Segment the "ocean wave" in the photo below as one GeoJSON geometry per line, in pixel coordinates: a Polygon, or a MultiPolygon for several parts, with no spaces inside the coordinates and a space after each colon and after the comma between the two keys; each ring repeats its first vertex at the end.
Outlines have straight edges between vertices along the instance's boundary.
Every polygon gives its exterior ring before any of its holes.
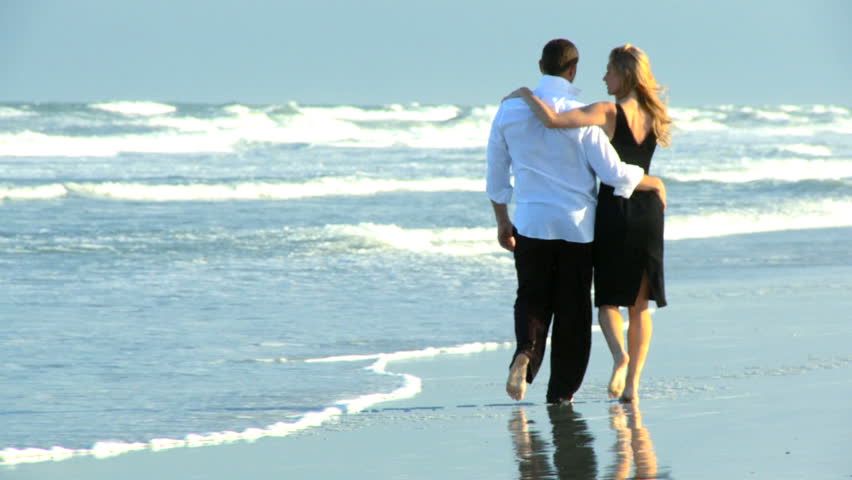
{"type": "Polygon", "coordinates": [[[738,135],[766,137],[812,137],[822,132],[835,133],[848,133],[852,128],[849,109],[843,107],[827,105],[798,106],[794,105],[766,106],[762,107],[724,105],[716,107],[694,108],[670,108],[669,113],[673,120],[675,130],[688,134],[700,134],[704,132],[725,131],[738,135]]]}
{"type": "Polygon", "coordinates": [[[212,446],[245,441],[253,441],[266,437],[282,437],[320,426],[337,417],[356,414],[372,406],[389,401],[411,398],[422,392],[422,379],[414,375],[402,372],[398,373],[389,370],[389,363],[419,358],[469,354],[513,347],[514,342],[479,342],[448,347],[368,355],[328,357],[303,360],[308,363],[319,363],[362,361],[373,361],[365,369],[379,375],[398,377],[401,385],[389,392],[376,392],[337,401],[328,406],[307,412],[292,421],[282,421],[260,428],[249,428],[242,431],[223,431],[198,434],[193,432],[180,439],[170,438],[155,438],[145,442],[120,442],[108,441],[96,442],[90,449],[70,449],[59,446],[48,448],[26,448],[20,449],[12,447],[0,450],[0,466],[5,466],[52,461],[61,461],[84,456],[107,458],[134,451],[146,450],[155,452],[179,448],[212,446]]]}
{"type": "Polygon", "coordinates": [[[361,242],[366,241],[389,248],[419,253],[459,256],[472,256],[487,255],[503,252],[502,248],[497,243],[494,229],[485,227],[451,228],[435,228],[407,229],[394,225],[362,223],[355,225],[330,225],[325,228],[327,232],[335,235],[357,239],[361,242]]]}
{"type": "Polygon", "coordinates": [[[78,195],[99,198],[155,202],[188,201],[272,200],[288,200],[305,198],[335,196],[364,196],[392,192],[433,192],[456,191],[481,192],[484,188],[483,181],[478,179],[448,178],[417,180],[393,180],[333,177],[302,183],[276,183],[250,182],[231,184],[218,184],[156,185],[136,183],[69,183],[64,185],[68,191],[78,195]]]}
{"type": "MultiPolygon", "coordinates": [[[[683,168],[679,171],[673,168],[662,169],[664,179],[682,182],[714,182],[731,184],[767,181],[787,182],[792,183],[812,180],[821,181],[829,181],[852,178],[852,161],[847,160],[801,159],[775,160],[751,160],[745,159],[737,164],[719,165],[706,165],[699,169],[693,168],[683,168]]],[[[813,148],[810,153],[821,153],[817,148],[813,148]]]]}
{"type": "MultiPolygon", "coordinates": [[[[13,106],[0,107],[0,115],[7,115],[15,128],[0,135],[0,156],[19,156],[92,157],[115,156],[124,152],[187,153],[221,152],[234,153],[244,143],[304,144],[340,147],[381,148],[398,146],[412,148],[445,149],[481,148],[485,146],[497,105],[466,107],[455,105],[392,105],[365,107],[347,105],[327,106],[274,105],[250,106],[236,104],[221,106],[176,106],[152,102],[111,102],[90,105],[88,111],[117,113],[121,116],[80,115],[79,106],[58,112],[39,111],[36,120],[50,114],[51,122],[61,124],[63,116],[74,119],[74,129],[85,130],[88,121],[93,132],[149,129],[151,133],[117,136],[104,133],[78,137],[47,135],[28,117],[16,118],[23,111],[13,106]]],[[[698,136],[722,133],[740,136],[773,137],[813,137],[824,132],[845,134],[852,131],[852,119],[847,108],[830,106],[722,107],[670,108],[676,134],[698,136]]]]}
{"type": "Polygon", "coordinates": [[[207,184],[200,183],[184,184],[153,184],[129,182],[69,183],[56,183],[33,186],[0,186],[0,200],[48,200],[73,195],[93,198],[153,202],[227,201],[246,200],[285,200],[337,196],[365,196],[395,192],[484,192],[484,180],[464,178],[442,178],[413,180],[369,179],[350,177],[328,177],[302,183],[276,182],[250,182],[207,184]]]}
{"type": "Polygon", "coordinates": [[[224,108],[221,115],[209,117],[173,116],[154,117],[148,120],[148,126],[169,128],[182,133],[201,133],[230,139],[232,145],[241,141],[275,143],[302,143],[333,146],[378,148],[398,145],[416,148],[463,148],[483,146],[491,119],[496,109],[474,108],[462,115],[462,108],[451,105],[440,106],[398,105],[370,108],[350,106],[304,107],[293,105],[283,113],[273,109],[233,105],[224,108]]]}
{"type": "Polygon", "coordinates": [[[793,144],[791,145],[784,145],[779,147],[781,151],[793,153],[799,155],[818,157],[829,157],[832,155],[832,151],[828,147],[820,145],[802,144],[793,144]]]}
{"type": "Polygon", "coordinates": [[[63,184],[48,184],[46,185],[19,187],[4,187],[0,186],[0,201],[5,200],[45,200],[59,198],[66,196],[68,191],[63,184]]]}
{"type": "Polygon", "coordinates": [[[90,108],[126,115],[135,116],[151,116],[168,114],[174,112],[178,109],[171,105],[153,102],[141,101],[116,101],[118,102],[98,103],[90,105],[90,108]]]}
{"type": "MultiPolygon", "coordinates": [[[[777,210],[747,209],[717,211],[688,215],[667,215],[664,238],[668,241],[675,241],[684,239],[709,238],[740,234],[841,227],[852,226],[852,217],[848,213],[852,208],[852,200],[820,200],[779,206],[777,210]]],[[[346,235],[361,242],[366,241],[383,247],[423,254],[438,254],[465,257],[490,256],[506,252],[497,244],[495,229],[491,227],[421,229],[405,229],[395,225],[380,225],[364,223],[355,225],[333,225],[325,227],[328,233],[346,235]]]]}
{"type": "Polygon", "coordinates": [[[17,108],[5,106],[0,106],[0,118],[4,118],[29,117],[36,115],[34,112],[23,110],[17,108]]]}
{"type": "Polygon", "coordinates": [[[33,131],[25,131],[20,133],[0,135],[0,157],[115,157],[122,153],[217,153],[232,152],[234,148],[234,140],[213,135],[184,135],[160,134],[90,137],[80,137],[49,135],[33,131]]]}
{"type": "Polygon", "coordinates": [[[367,108],[352,106],[318,107],[298,107],[298,111],[303,115],[320,117],[324,117],[357,122],[445,122],[457,118],[461,111],[460,107],[453,105],[423,106],[416,104],[409,105],[394,104],[381,107],[367,108]]]}
{"type": "Polygon", "coordinates": [[[732,209],[684,216],[668,215],[666,219],[665,232],[665,240],[675,240],[718,237],[741,234],[843,227],[852,226],[852,200],[827,199],[823,200],[780,202],[772,210],[760,209],[732,209]]]}
{"type": "Polygon", "coordinates": [[[791,112],[779,109],[775,110],[764,109],[749,107],[743,107],[738,110],[738,112],[747,114],[758,120],[773,122],[788,122],[796,120],[805,120],[800,117],[792,114],[791,112]]]}
{"type": "Polygon", "coordinates": [[[392,224],[359,223],[354,225],[334,224],[315,227],[293,227],[235,232],[217,229],[200,231],[180,230],[153,233],[141,232],[131,234],[99,235],[22,236],[11,238],[0,238],[0,251],[17,254],[36,253],[84,253],[108,251],[117,253],[126,252],[159,252],[164,249],[193,251],[202,256],[211,251],[236,250],[268,251],[276,255],[300,256],[331,255],[339,253],[364,252],[380,250],[395,250],[423,254],[434,254],[459,257],[475,257],[504,252],[496,242],[493,227],[429,228],[405,228],[392,224]]]}
{"type": "MultiPolygon", "coordinates": [[[[499,258],[511,261],[511,256],[498,245],[494,226],[407,228],[397,224],[355,223],[232,232],[218,229],[199,231],[176,231],[98,236],[15,238],[0,239],[1,250],[14,253],[71,252],[80,253],[109,251],[158,252],[164,249],[193,251],[202,256],[212,250],[219,252],[230,249],[272,252],[276,255],[301,256],[348,254],[352,253],[374,255],[376,251],[396,251],[417,254],[493,261],[499,258]]],[[[780,202],[776,205],[746,208],[729,208],[684,215],[668,214],[666,220],[665,241],[717,237],[742,234],[852,226],[852,200],[826,200],[780,202]]]]}
{"type": "Polygon", "coordinates": [[[726,117],[725,113],[692,108],[671,108],[669,112],[675,130],[693,132],[726,130],[728,128],[723,122],[726,117]]]}
{"type": "Polygon", "coordinates": [[[146,119],[145,126],[154,129],[158,133],[125,135],[83,136],[51,135],[31,130],[15,133],[0,134],[0,157],[114,157],[124,153],[235,153],[244,143],[305,144],[338,147],[369,148],[402,147],[432,149],[463,149],[484,147],[491,119],[471,117],[449,123],[431,122],[406,123],[394,121],[377,128],[332,116],[300,114],[276,120],[261,112],[251,111],[240,115],[208,118],[169,116],[156,116],[146,119]]]}

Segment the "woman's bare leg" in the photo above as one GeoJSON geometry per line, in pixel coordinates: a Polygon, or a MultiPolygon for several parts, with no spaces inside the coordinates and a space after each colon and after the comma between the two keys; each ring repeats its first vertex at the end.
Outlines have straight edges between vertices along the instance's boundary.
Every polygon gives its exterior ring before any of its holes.
{"type": "Polygon", "coordinates": [[[625,387],[620,399],[625,402],[638,401],[640,379],[649,348],[653,330],[653,325],[650,313],[648,309],[649,285],[649,280],[646,272],[642,278],[639,291],[634,306],[629,307],[629,325],[627,335],[629,362],[627,370],[625,387]]]}
{"type": "Polygon", "coordinates": [[[630,357],[624,347],[623,319],[617,306],[612,306],[604,305],[599,308],[599,323],[613,358],[613,367],[611,379],[608,387],[608,391],[610,398],[620,398],[625,387],[625,381],[630,357]]]}
{"type": "Polygon", "coordinates": [[[616,442],[610,449],[615,455],[613,463],[608,470],[609,476],[605,477],[615,480],[624,480],[630,477],[633,452],[631,447],[632,439],[632,431],[628,427],[628,420],[623,409],[624,405],[615,404],[610,407],[610,426],[616,433],[616,442]]]}
{"type": "Polygon", "coordinates": [[[625,407],[631,409],[627,411],[628,419],[628,427],[631,432],[631,448],[635,467],[634,474],[634,478],[657,478],[658,468],[658,461],[648,429],[643,426],[641,412],[637,404],[625,407]]]}

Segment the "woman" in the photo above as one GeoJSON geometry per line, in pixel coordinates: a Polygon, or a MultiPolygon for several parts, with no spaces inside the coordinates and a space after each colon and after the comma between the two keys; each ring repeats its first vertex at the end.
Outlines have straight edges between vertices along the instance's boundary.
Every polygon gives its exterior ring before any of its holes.
{"type": "MultiPolygon", "coordinates": [[[[655,300],[658,308],[666,305],[663,269],[663,205],[657,195],[651,192],[635,192],[629,200],[613,195],[613,187],[600,185],[596,215],[594,261],[595,304],[599,309],[599,322],[613,357],[614,365],[608,389],[610,397],[626,402],[638,401],[639,383],[650,343],[653,325],[648,307],[649,300],[655,300]],[[623,320],[618,306],[628,306],[629,320],[626,351],[624,344],[623,320]]],[[[509,96],[521,96],[548,128],[572,128],[597,125],[603,128],[622,161],[643,167],[647,175],[656,145],[669,146],[671,121],[664,104],[659,97],[661,90],[651,71],[648,57],[639,49],[628,44],[611,50],[604,80],[609,94],[615,97],[615,103],[599,102],[585,107],[556,114],[527,88],[520,89],[509,96]]]]}

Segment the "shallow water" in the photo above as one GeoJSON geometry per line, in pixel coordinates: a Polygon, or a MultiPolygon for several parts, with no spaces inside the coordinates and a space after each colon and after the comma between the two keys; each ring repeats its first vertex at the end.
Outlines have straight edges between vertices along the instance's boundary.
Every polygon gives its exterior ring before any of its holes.
{"type": "MultiPolygon", "coordinates": [[[[150,445],[153,439],[183,440],[212,432],[232,432],[249,437],[271,430],[309,428],[322,419],[417,392],[417,381],[375,367],[381,353],[447,354],[427,347],[485,348],[513,340],[509,320],[515,285],[511,256],[499,249],[484,186],[484,145],[494,107],[430,106],[351,107],[174,105],[120,102],[98,105],[13,104],[0,107],[0,313],[5,328],[0,333],[0,411],[6,427],[0,430],[0,450],[31,448],[91,449],[94,445],[150,445]],[[359,360],[311,361],[344,355],[367,355],[359,360]]],[[[672,110],[679,127],[673,149],[659,151],[651,170],[667,181],[670,201],[666,228],[667,280],[689,296],[757,295],[742,268],[753,268],[757,276],[807,265],[825,268],[852,263],[847,230],[820,230],[816,228],[852,226],[852,116],[847,108],[832,106],[738,107],[720,106],[672,110]],[[688,285],[719,279],[719,289],[688,289],[688,285]],[[776,232],[744,238],[730,234],[776,232]]],[[[820,277],[817,269],[812,277],[789,279],[763,288],[795,290],[820,277]]],[[[847,277],[826,288],[848,293],[847,277]]]]}

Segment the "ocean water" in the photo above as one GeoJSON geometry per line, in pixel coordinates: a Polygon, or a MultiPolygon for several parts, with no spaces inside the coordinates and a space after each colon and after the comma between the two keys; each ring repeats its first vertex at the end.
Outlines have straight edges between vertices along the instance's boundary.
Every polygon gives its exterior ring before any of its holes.
{"type": "MultiPolygon", "coordinates": [[[[511,347],[515,279],[511,256],[497,246],[492,211],[484,193],[485,143],[496,106],[419,105],[351,106],[161,104],[146,102],[114,102],[97,104],[0,104],[0,337],[0,465],[68,458],[77,455],[109,456],[135,449],[162,449],[291,434],[393,399],[415,396],[421,389],[421,379],[387,368],[395,359],[455,354],[511,347]]],[[[852,264],[851,244],[832,240],[817,255],[807,233],[852,226],[852,113],[848,107],[816,105],[748,106],[724,105],[671,109],[676,126],[672,148],[658,149],[651,171],[666,180],[669,198],[666,222],[667,270],[685,278],[705,267],[735,264],[766,268],[812,262],[852,264]],[[753,232],[774,234],[771,255],[757,254],[724,239],[753,232]]]]}

